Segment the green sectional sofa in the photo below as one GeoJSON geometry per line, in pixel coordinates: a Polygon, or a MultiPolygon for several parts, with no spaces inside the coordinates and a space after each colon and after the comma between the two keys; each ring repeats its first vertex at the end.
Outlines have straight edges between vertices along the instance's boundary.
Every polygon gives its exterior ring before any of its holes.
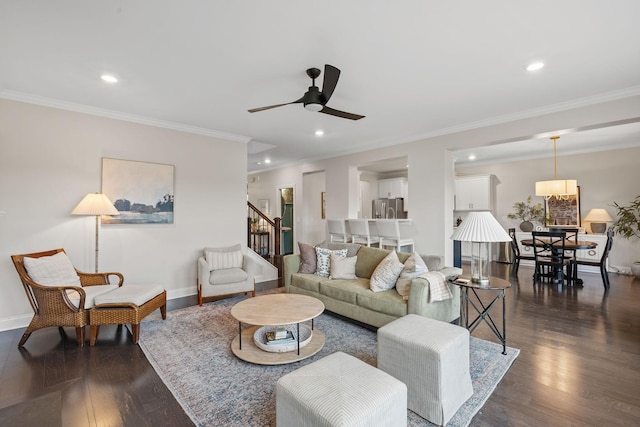
{"type": "MultiPolygon", "coordinates": [[[[284,283],[286,292],[312,296],[322,301],[327,310],[376,327],[380,327],[398,318],[410,313],[448,322],[454,321],[460,314],[460,290],[458,286],[446,283],[454,297],[443,301],[430,302],[430,283],[424,278],[412,279],[408,298],[402,296],[394,289],[374,293],[369,287],[369,280],[378,264],[389,254],[389,250],[365,247],[364,246],[357,250],[357,258],[355,267],[356,279],[331,279],[312,274],[299,273],[300,254],[284,256],[284,283]]],[[[440,271],[447,277],[461,274],[463,270],[453,267],[445,267],[443,257],[430,255],[422,257],[430,271],[440,271]]],[[[409,253],[398,253],[399,260],[404,263],[409,257],[409,253]]],[[[341,244],[331,244],[329,249],[339,249],[341,244]]]]}

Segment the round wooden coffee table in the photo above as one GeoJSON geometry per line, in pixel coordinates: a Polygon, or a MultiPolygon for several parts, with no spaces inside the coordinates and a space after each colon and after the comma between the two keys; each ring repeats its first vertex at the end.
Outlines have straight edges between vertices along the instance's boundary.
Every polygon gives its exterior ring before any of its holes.
{"type": "Polygon", "coordinates": [[[266,365],[275,365],[291,363],[310,357],[318,352],[324,346],[325,338],[321,331],[313,329],[313,319],[321,314],[324,310],[324,304],[318,299],[308,296],[296,294],[283,293],[266,295],[246,299],[232,307],[231,314],[239,323],[239,333],[233,340],[231,344],[231,350],[236,357],[251,363],[266,365]],[[298,339],[300,335],[299,330],[301,323],[311,320],[311,340],[303,347],[298,346],[293,351],[285,352],[268,352],[261,349],[255,344],[253,337],[256,330],[264,326],[281,326],[295,324],[298,330],[298,339]],[[254,325],[249,328],[242,328],[243,323],[254,325]]]}

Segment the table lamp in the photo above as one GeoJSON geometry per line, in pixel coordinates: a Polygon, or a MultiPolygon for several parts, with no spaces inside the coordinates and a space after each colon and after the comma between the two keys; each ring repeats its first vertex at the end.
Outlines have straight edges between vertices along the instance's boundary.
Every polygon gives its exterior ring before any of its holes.
{"type": "Polygon", "coordinates": [[[472,243],[471,276],[472,283],[476,283],[482,286],[488,286],[489,282],[489,273],[488,269],[489,263],[489,244],[493,242],[506,242],[511,241],[511,237],[493,216],[490,212],[470,212],[453,234],[450,239],[472,243]]]}
{"type": "Polygon", "coordinates": [[[119,215],[119,212],[105,194],[97,193],[90,193],[84,197],[82,201],[72,210],[72,215],[90,215],[95,216],[95,272],[98,273],[99,234],[100,215],[119,215]]]}
{"type": "Polygon", "coordinates": [[[591,223],[591,231],[594,233],[601,234],[606,231],[606,223],[614,220],[612,218],[605,209],[597,208],[595,209],[591,209],[587,216],[583,219],[591,223]]]}

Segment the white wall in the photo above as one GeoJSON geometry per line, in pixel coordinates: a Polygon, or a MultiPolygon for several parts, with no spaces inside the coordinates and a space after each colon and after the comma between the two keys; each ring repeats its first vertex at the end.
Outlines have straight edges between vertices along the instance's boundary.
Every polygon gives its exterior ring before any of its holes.
{"type": "MultiPolygon", "coordinates": [[[[640,95],[623,99],[556,112],[551,109],[548,114],[506,122],[464,131],[454,132],[439,136],[428,137],[415,141],[320,161],[251,174],[251,178],[260,177],[261,188],[273,188],[284,179],[301,184],[303,173],[321,170],[326,172],[327,218],[355,218],[360,208],[358,201],[360,188],[356,167],[387,159],[407,156],[410,206],[409,217],[413,219],[418,235],[414,238],[416,250],[422,254],[442,254],[449,265],[453,263],[453,244],[450,238],[453,226],[454,188],[454,169],[451,152],[458,149],[476,147],[511,141],[526,140],[541,134],[571,129],[583,129],[593,126],[606,126],[617,121],[640,117],[640,95]]],[[[616,180],[619,171],[598,169],[599,178],[611,187],[620,185],[616,180]]],[[[519,182],[534,178],[524,171],[525,176],[518,177],[519,182]]],[[[302,190],[296,193],[296,200],[307,197],[302,190]]],[[[587,173],[595,172],[594,165],[585,166],[587,173]]],[[[588,181],[584,180],[580,183],[588,187],[588,181]]],[[[572,162],[576,167],[580,167],[579,162],[572,162]]],[[[254,190],[250,184],[249,195],[254,190]]],[[[504,183],[505,179],[496,173],[504,183]]]]}
{"type": "MultiPolygon", "coordinates": [[[[623,205],[629,204],[640,192],[640,168],[637,163],[640,158],[640,148],[625,149],[558,157],[558,178],[577,179],[580,189],[580,197],[581,215],[583,219],[592,208],[605,208],[615,220],[616,209],[612,206],[613,202],[623,205]]],[[[549,179],[553,169],[553,158],[492,164],[473,167],[460,167],[456,169],[457,173],[464,175],[494,173],[502,183],[497,186],[497,218],[506,228],[518,226],[520,221],[507,219],[506,214],[513,211],[513,203],[525,200],[531,194],[533,203],[544,202],[543,198],[535,196],[534,182],[549,179]]],[[[627,267],[633,262],[640,259],[640,239],[628,240],[616,237],[609,259],[610,265],[627,267]]],[[[584,224],[588,228],[588,222],[584,224]]]]}
{"type": "Polygon", "coordinates": [[[101,158],[106,157],[175,165],[175,223],[166,225],[102,225],[100,235],[100,271],[122,271],[126,283],[160,283],[167,289],[170,298],[195,293],[196,261],[203,247],[241,243],[246,246],[246,144],[23,103],[0,99],[0,210],[7,213],[0,216],[0,282],[3,288],[0,303],[0,330],[25,326],[33,315],[10,258],[11,254],[27,253],[64,247],[77,269],[91,272],[94,268],[94,218],[69,215],[71,211],[86,194],[101,190],[101,158]]]}

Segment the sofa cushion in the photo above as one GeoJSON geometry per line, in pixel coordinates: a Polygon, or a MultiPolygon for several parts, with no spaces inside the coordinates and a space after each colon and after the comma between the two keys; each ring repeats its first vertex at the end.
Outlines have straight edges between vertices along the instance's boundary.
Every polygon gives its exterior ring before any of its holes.
{"type": "Polygon", "coordinates": [[[320,291],[320,283],[323,281],[329,279],[324,279],[314,274],[310,274],[294,273],[291,277],[291,286],[317,293],[321,292],[320,291]]]}
{"type": "Polygon", "coordinates": [[[399,294],[393,289],[380,292],[374,292],[370,290],[358,293],[357,298],[357,302],[358,306],[389,315],[399,317],[407,314],[407,304],[399,294]]]}
{"type": "Polygon", "coordinates": [[[369,279],[378,265],[391,251],[389,250],[374,248],[363,246],[358,253],[358,258],[356,264],[356,277],[365,278],[369,279]]]}
{"type": "Polygon", "coordinates": [[[415,251],[404,263],[404,267],[400,274],[396,283],[396,289],[399,294],[404,297],[408,297],[412,280],[429,271],[422,257],[415,251]]]}
{"type": "Polygon", "coordinates": [[[357,260],[357,256],[349,257],[342,257],[334,253],[330,253],[330,279],[356,279],[355,270],[355,264],[357,260]]]}
{"type": "Polygon", "coordinates": [[[26,270],[30,278],[39,285],[46,286],[81,286],[78,275],[70,260],[64,252],[60,252],[54,255],[35,258],[24,257],[23,261],[26,270]]]}
{"type": "Polygon", "coordinates": [[[242,268],[243,262],[243,256],[240,243],[229,247],[215,248],[204,248],[205,258],[209,265],[209,268],[213,270],[223,269],[242,268]]]}
{"type": "Polygon", "coordinates": [[[240,268],[225,268],[227,269],[214,270],[210,273],[209,282],[212,285],[223,285],[225,284],[242,282],[247,280],[248,276],[247,272],[240,268]]]}
{"type": "Polygon", "coordinates": [[[358,278],[353,280],[327,280],[320,283],[320,294],[321,294],[334,299],[352,304],[356,304],[357,296],[360,292],[368,291],[369,285],[369,280],[358,278]]]}
{"type": "Polygon", "coordinates": [[[300,265],[298,271],[299,273],[312,274],[316,272],[317,266],[317,257],[316,252],[314,247],[310,245],[304,243],[298,242],[300,255],[300,265]]]}
{"type": "Polygon", "coordinates": [[[316,247],[326,248],[327,249],[334,250],[347,249],[347,257],[351,257],[357,255],[362,245],[351,243],[327,242],[326,240],[316,245],[316,247]]]}
{"type": "Polygon", "coordinates": [[[375,292],[388,290],[394,288],[399,275],[401,272],[404,266],[399,260],[396,252],[392,250],[378,265],[371,276],[370,283],[370,289],[375,292]]]}
{"type": "Polygon", "coordinates": [[[316,274],[322,277],[329,277],[330,269],[330,254],[334,253],[339,256],[346,257],[347,253],[347,249],[342,249],[333,251],[325,248],[316,247],[317,263],[317,267],[316,274]]]}

